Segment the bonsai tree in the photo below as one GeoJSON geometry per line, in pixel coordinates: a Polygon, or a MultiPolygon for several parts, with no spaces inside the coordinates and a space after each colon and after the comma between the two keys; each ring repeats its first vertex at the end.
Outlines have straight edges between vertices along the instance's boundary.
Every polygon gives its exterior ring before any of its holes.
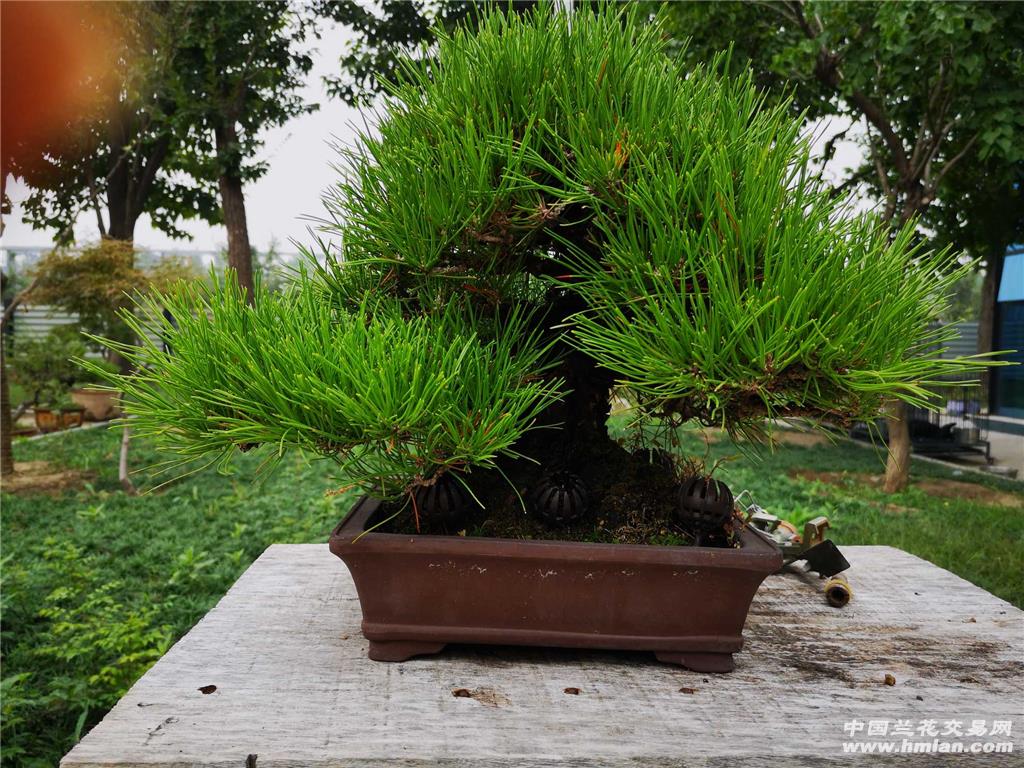
{"type": "Polygon", "coordinates": [[[326,197],[328,238],[284,294],[263,295],[250,307],[236,283],[186,286],[145,304],[149,322],[125,315],[140,340],[147,329],[169,341],[172,353],[153,342],[109,345],[132,361],[139,373],[110,379],[128,394],[137,430],[157,436],[183,460],[222,458],[261,445],[271,460],[293,447],[336,461],[343,484],[393,501],[394,522],[430,532],[464,527],[487,534],[582,536],[647,541],[688,534],[671,522],[680,476],[696,471],[649,443],[689,420],[723,428],[736,437],[763,438],[772,418],[873,419],[892,399],[927,406],[931,382],[941,375],[983,365],[978,359],[939,360],[946,331],[929,328],[962,270],[939,269],[950,256],[922,252],[910,226],[891,230],[828,192],[808,169],[809,143],[786,104],[769,103],[748,77],[721,77],[718,59],[685,74],[666,54],[662,33],[631,10],[609,6],[568,17],[542,7],[524,16],[493,14],[472,33],[440,34],[436,62],[406,62],[381,109],[379,123],[344,153],[345,171],[326,197]],[[629,453],[607,434],[611,388],[633,405],[647,450],[629,453]],[[176,322],[159,316],[166,304],[176,322]]]}

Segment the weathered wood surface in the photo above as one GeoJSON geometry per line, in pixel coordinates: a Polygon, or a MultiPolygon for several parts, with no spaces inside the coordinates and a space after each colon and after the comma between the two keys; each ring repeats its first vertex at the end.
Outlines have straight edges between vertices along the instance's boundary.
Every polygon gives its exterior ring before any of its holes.
{"type": "Polygon", "coordinates": [[[732,675],[699,674],[655,662],[652,655],[560,650],[466,647],[397,665],[369,661],[359,628],[360,610],[348,572],[323,544],[271,546],[211,612],[131,689],[118,705],[61,763],[67,768],[91,766],[244,766],[253,754],[258,768],[406,766],[769,766],[773,768],[858,762],[841,750],[847,721],[932,719],[937,721],[1012,720],[1014,754],[977,756],[903,755],[890,763],[930,766],[950,764],[1019,765],[1024,761],[1024,613],[950,573],[899,550],[886,547],[847,547],[854,601],[842,610],[825,605],[817,578],[794,574],[770,577],[759,593],[746,626],[747,644],[732,675]],[[895,686],[884,684],[886,673],[895,676],[895,686]]]}

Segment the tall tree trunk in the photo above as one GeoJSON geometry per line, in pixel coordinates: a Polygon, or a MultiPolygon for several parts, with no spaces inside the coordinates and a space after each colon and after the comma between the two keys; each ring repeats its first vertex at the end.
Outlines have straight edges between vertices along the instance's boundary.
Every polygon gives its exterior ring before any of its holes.
{"type": "MultiPolygon", "coordinates": [[[[40,278],[36,276],[29,285],[13,297],[3,308],[2,316],[0,316],[0,475],[8,475],[14,472],[12,433],[15,420],[11,412],[10,394],[6,364],[6,331],[18,306],[26,299],[37,284],[40,278]]],[[[0,274],[0,284],[6,283],[6,275],[0,274]]]]}
{"type": "Polygon", "coordinates": [[[119,240],[131,243],[134,239],[134,230],[137,220],[127,216],[121,216],[115,220],[112,210],[106,239],[113,240],[119,240]]]}
{"type": "MultiPolygon", "coordinates": [[[[219,184],[224,222],[227,230],[228,244],[228,267],[234,270],[239,284],[245,293],[249,302],[253,302],[254,290],[251,246],[249,240],[242,181],[235,169],[226,164],[226,170],[219,176],[219,184]]],[[[229,121],[226,125],[216,130],[217,149],[222,158],[233,156],[237,138],[233,122],[229,121]]]]}
{"type": "MultiPolygon", "coordinates": [[[[896,400],[890,403],[886,409],[887,443],[888,450],[883,490],[888,493],[895,493],[904,490],[909,484],[912,447],[909,429],[907,407],[903,401],[896,400]]],[[[926,209],[931,202],[931,197],[926,197],[923,185],[920,179],[912,179],[903,181],[908,190],[904,199],[899,221],[901,227],[926,209]]]]}
{"type": "Polygon", "coordinates": [[[884,492],[893,493],[904,490],[909,483],[909,475],[911,451],[911,444],[906,405],[901,401],[892,402],[887,410],[888,448],[888,454],[884,484],[884,492]]]}
{"type": "Polygon", "coordinates": [[[152,191],[158,175],[171,149],[171,135],[166,131],[151,141],[142,142],[146,137],[138,133],[133,123],[134,118],[127,104],[122,104],[108,125],[109,165],[107,179],[106,199],[109,221],[104,238],[132,242],[137,221],[146,208],[148,197],[152,191]]]}
{"type": "MultiPolygon", "coordinates": [[[[14,473],[12,434],[14,419],[11,412],[10,392],[6,364],[6,321],[0,325],[0,478],[6,477],[14,473]]],[[[0,294],[5,292],[7,281],[6,273],[0,273],[0,294]]],[[[5,229],[0,210],[0,233],[5,229]]],[[[4,193],[4,185],[0,179],[0,198],[4,193]]]]}
{"type": "Polygon", "coordinates": [[[249,242],[242,184],[238,178],[224,175],[219,180],[224,219],[228,238],[228,266],[235,272],[239,285],[245,292],[250,303],[253,299],[254,291],[251,247],[249,242]]]}
{"type": "MultiPolygon", "coordinates": [[[[996,300],[1002,264],[1005,255],[1003,246],[999,245],[994,247],[986,262],[986,270],[981,290],[979,319],[978,324],[977,353],[985,353],[994,351],[994,335],[996,300]]],[[[991,408],[991,375],[990,370],[985,368],[980,375],[982,395],[991,408]]]]}
{"type": "Polygon", "coordinates": [[[133,210],[133,181],[131,172],[133,167],[133,152],[127,148],[132,146],[136,138],[131,128],[131,117],[126,106],[122,104],[112,115],[107,128],[107,141],[109,148],[109,162],[106,195],[108,221],[105,238],[114,240],[133,241],[135,226],[138,216],[133,210]]]}
{"type": "Polygon", "coordinates": [[[0,476],[9,477],[14,471],[14,465],[12,441],[13,420],[11,412],[10,394],[6,364],[6,341],[0,331],[0,433],[0,476]]]}

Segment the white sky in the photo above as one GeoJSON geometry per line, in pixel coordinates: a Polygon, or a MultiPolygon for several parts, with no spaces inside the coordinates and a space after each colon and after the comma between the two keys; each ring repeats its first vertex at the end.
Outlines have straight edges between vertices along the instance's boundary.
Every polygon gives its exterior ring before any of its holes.
{"type": "MultiPolygon", "coordinates": [[[[322,84],[322,75],[337,72],[337,63],[347,40],[344,30],[333,27],[324,30],[313,57],[314,64],[302,94],[306,101],[320,103],[320,109],[292,120],[284,126],[267,132],[260,158],[268,163],[269,169],[263,177],[245,188],[248,226],[251,244],[262,251],[275,240],[279,251],[294,252],[291,239],[307,244],[313,242],[307,231],[313,224],[303,217],[320,217],[323,212],[321,196],[338,175],[331,166],[338,159],[331,143],[351,143],[355,135],[355,124],[361,124],[360,112],[335,99],[329,98],[322,84]]],[[[226,234],[222,226],[212,227],[202,222],[182,222],[181,227],[193,235],[192,241],[174,240],[154,229],[147,216],[143,216],[136,226],[135,243],[140,249],[216,251],[226,247],[226,234]]],[[[52,232],[34,230],[22,221],[20,204],[27,196],[27,188],[16,180],[7,186],[13,206],[0,246],[50,246],[52,232]]],[[[851,141],[840,143],[826,176],[834,180],[840,176],[843,169],[857,164],[861,152],[851,141]]],[[[99,235],[93,212],[80,216],[75,228],[77,243],[96,241],[99,235]]],[[[818,147],[839,128],[828,125],[816,128],[818,147]]]]}

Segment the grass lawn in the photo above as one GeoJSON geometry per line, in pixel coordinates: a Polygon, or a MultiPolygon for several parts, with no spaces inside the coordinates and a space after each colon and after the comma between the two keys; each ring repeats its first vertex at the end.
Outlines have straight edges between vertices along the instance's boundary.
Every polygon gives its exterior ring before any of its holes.
{"type": "MultiPolygon", "coordinates": [[[[131,497],[121,492],[116,469],[119,433],[102,428],[74,431],[42,440],[15,443],[17,461],[41,461],[86,472],[89,480],[59,494],[2,494],[2,596],[3,626],[2,737],[4,766],[55,766],[60,758],[170,645],[201,618],[270,542],[323,542],[347,509],[347,498],[324,495],[332,486],[326,476],[327,464],[289,459],[262,485],[252,483],[259,457],[240,456],[234,477],[208,470],[151,495],[131,497]]],[[[135,467],[157,462],[159,456],[142,441],[135,441],[131,457],[135,467]]]]}
{"type": "MultiPolygon", "coordinates": [[[[95,428],[16,445],[18,461],[42,461],[84,473],[86,477],[51,495],[25,492],[3,494],[2,687],[3,763],[12,766],[53,766],[155,660],[218,600],[245,568],[272,542],[322,542],[350,504],[351,496],[329,496],[328,465],[291,457],[262,485],[251,482],[260,457],[240,455],[234,476],[224,476],[208,470],[136,499],[122,493],[116,479],[117,433],[95,428]]],[[[954,479],[949,471],[922,462],[914,465],[917,487],[891,497],[856,479],[881,470],[881,460],[873,450],[847,445],[788,446],[756,463],[746,459],[727,462],[719,471],[734,490],[750,489],[767,510],[798,523],[822,513],[831,517],[833,537],[841,544],[890,544],[918,554],[1021,606],[1024,592],[1024,501],[1018,484],[966,474],[954,479]]],[[[686,449],[711,461],[735,452],[726,442],[706,446],[697,433],[687,433],[686,449]]],[[[144,466],[158,458],[150,446],[138,441],[133,447],[133,465],[144,466]]]]}

